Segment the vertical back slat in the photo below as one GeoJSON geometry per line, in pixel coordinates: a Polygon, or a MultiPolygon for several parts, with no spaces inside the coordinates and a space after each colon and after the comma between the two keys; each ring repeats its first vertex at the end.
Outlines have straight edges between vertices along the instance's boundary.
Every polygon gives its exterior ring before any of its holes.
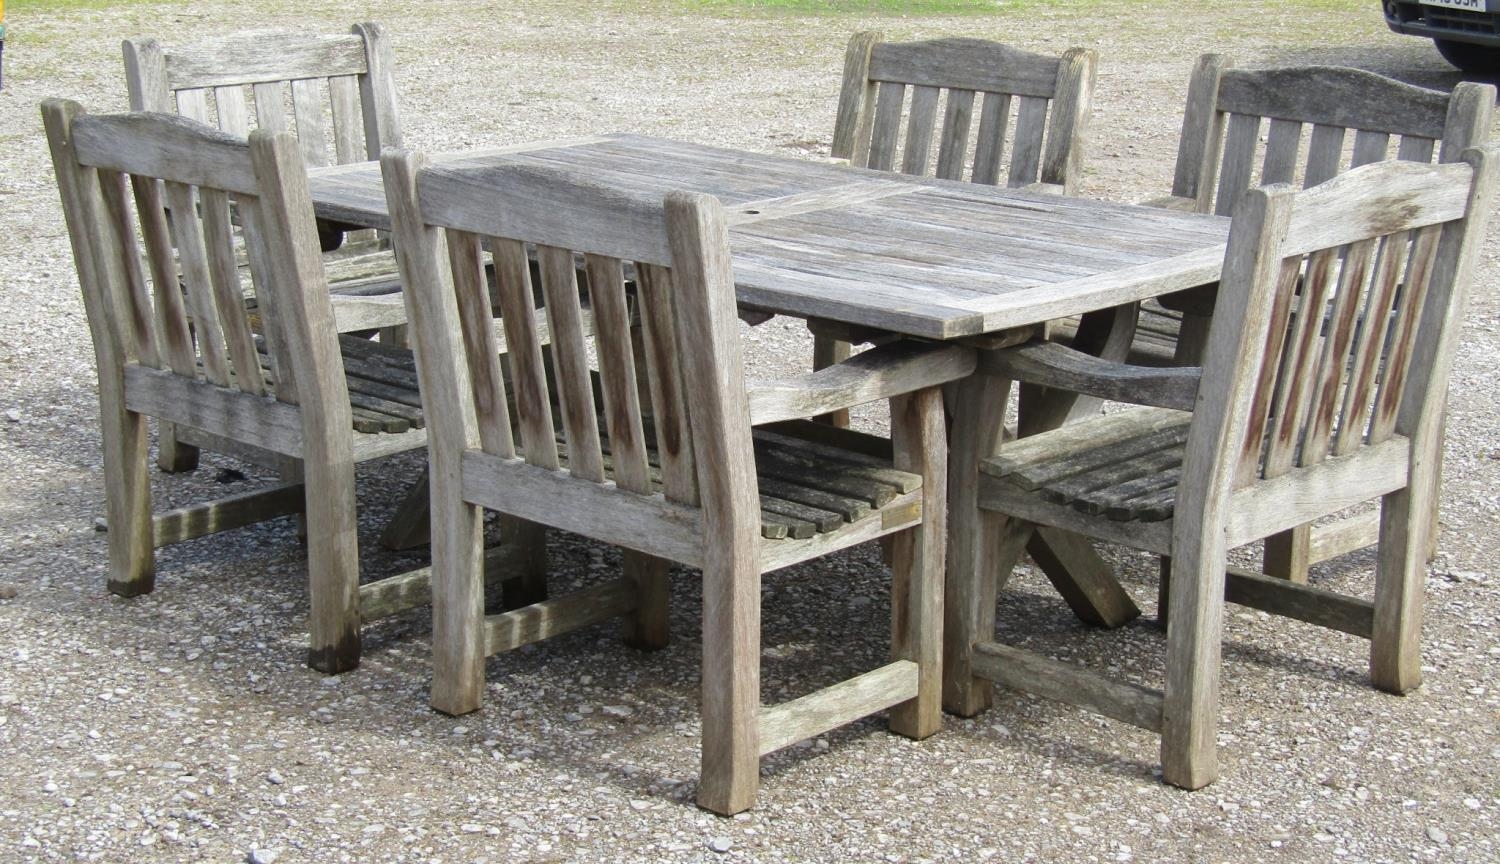
{"type": "Polygon", "coordinates": [[[1288,183],[1294,180],[1297,165],[1302,129],[1302,124],[1297,121],[1278,119],[1272,119],[1269,125],[1268,137],[1260,181],[1261,184],[1288,183]]]}
{"type": "Polygon", "coordinates": [[[1285,348],[1271,409],[1274,426],[1266,451],[1262,476],[1272,478],[1286,473],[1294,463],[1306,414],[1307,391],[1317,385],[1314,376],[1318,344],[1324,325],[1324,313],[1334,276],[1332,270],[1338,258],[1336,252],[1320,250],[1308,256],[1298,308],[1291,321],[1289,338],[1285,348]]]}
{"type": "Polygon", "coordinates": [[[893,170],[904,98],[905,86],[894,82],[883,82],[879,85],[868,161],[865,167],[881,170],[893,170]]]}
{"type": "Polygon", "coordinates": [[[1215,215],[1229,216],[1240,195],[1252,185],[1252,176],[1261,120],[1257,115],[1231,114],[1228,122],[1220,171],[1219,183],[1215,201],[1215,215]]]}
{"type": "Polygon", "coordinates": [[[973,113],[974,91],[965,89],[951,89],[948,94],[939,146],[936,176],[944,179],[961,180],[964,169],[964,158],[966,154],[973,113]]]}
{"type": "Polygon", "coordinates": [[[542,350],[538,334],[528,258],[524,244],[518,241],[492,237],[489,242],[496,272],[498,296],[506,338],[522,447],[527,463],[556,470],[559,463],[542,350]]]}
{"type": "Polygon", "coordinates": [[[192,188],[179,183],[165,183],[167,201],[170,208],[173,234],[177,244],[182,280],[186,293],[198,350],[208,381],[221,386],[230,386],[228,363],[212,290],[203,238],[197,216],[197,196],[192,188]]]}
{"type": "Polygon", "coordinates": [[[629,315],[622,264],[618,259],[587,254],[585,264],[594,322],[596,352],[615,483],[623,489],[644,494],[652,492],[642,418],[629,315]]]}
{"type": "Polygon", "coordinates": [[[540,246],[537,251],[551,337],[551,354],[555,368],[558,397],[569,454],[569,470],[576,476],[597,482],[605,480],[593,389],[573,254],[570,250],[549,246],[540,246]]]}
{"type": "Polygon", "coordinates": [[[236,384],[240,390],[258,395],[265,395],[264,382],[246,310],[235,254],[234,239],[230,218],[230,205],[227,193],[203,187],[200,191],[200,203],[209,269],[220,323],[234,368],[236,384]]]}
{"type": "Polygon", "coordinates": [[[1388,154],[1390,135],[1387,133],[1368,130],[1356,130],[1355,138],[1351,162],[1351,168],[1386,160],[1388,154]]]}
{"type": "Polygon", "coordinates": [[[327,79],[332,121],[336,163],[347,164],[365,159],[358,79],[353,76],[335,76],[327,79]]]}
{"type": "Polygon", "coordinates": [[[1293,256],[1281,261],[1276,292],[1269,315],[1269,324],[1264,343],[1259,374],[1247,414],[1245,437],[1235,471],[1234,484],[1237,488],[1247,485],[1258,476],[1262,460],[1262,448],[1264,444],[1278,370],[1287,334],[1296,282],[1300,276],[1302,261],[1300,256],[1293,256]]]}
{"type": "Polygon", "coordinates": [[[901,172],[916,176],[926,175],[936,121],[936,115],[939,93],[939,88],[927,86],[913,86],[910,114],[907,123],[907,133],[901,172]]]}
{"type": "Polygon", "coordinates": [[[1368,260],[1374,248],[1372,241],[1353,244],[1340,255],[1338,250],[1325,250],[1318,255],[1332,267],[1335,261],[1342,261],[1331,307],[1324,325],[1325,333],[1316,371],[1315,388],[1308,398],[1309,412],[1298,462],[1302,466],[1314,464],[1326,458],[1343,385],[1347,375],[1349,351],[1358,323],[1358,314],[1364,279],[1364,262],[1368,260]]]}
{"type": "Polygon", "coordinates": [[[104,205],[104,217],[112,224],[121,258],[119,271],[125,279],[131,328],[140,363],[159,369],[162,365],[152,306],[141,264],[141,256],[136,245],[135,221],[126,200],[124,174],[100,170],[98,174],[99,185],[104,205]]]}
{"type": "Polygon", "coordinates": [[[1435,147],[1434,139],[1412,135],[1403,135],[1400,139],[1397,151],[1397,158],[1406,161],[1412,161],[1424,163],[1431,163],[1435,147]]]}
{"type": "Polygon", "coordinates": [[[204,89],[193,88],[180,90],[176,92],[178,113],[195,121],[207,124],[211,123],[210,113],[208,108],[207,93],[204,89]]]}
{"type": "Polygon", "coordinates": [[[1309,188],[1331,179],[1339,173],[1346,130],[1342,127],[1315,123],[1310,139],[1308,157],[1303,186],[1309,188]]]}
{"type": "Polygon", "coordinates": [[[265,82],[253,85],[252,89],[255,105],[255,113],[258,128],[274,131],[287,131],[288,129],[283,98],[283,85],[278,82],[265,82]]]}
{"type": "Polygon", "coordinates": [[[1394,329],[1390,339],[1383,374],[1374,401],[1374,413],[1370,424],[1369,441],[1373,444],[1388,440],[1394,431],[1397,414],[1405,393],[1416,336],[1420,329],[1421,315],[1424,308],[1442,231],[1441,226],[1427,226],[1415,232],[1409,255],[1407,270],[1402,280],[1394,329]]]}
{"type": "Polygon", "coordinates": [[[287,331],[282,318],[282,304],[276,293],[273,260],[265,234],[260,224],[260,208],[252,201],[242,200],[238,202],[243,235],[253,283],[263,324],[263,332],[266,341],[270,375],[275,387],[274,393],[276,400],[290,404],[299,404],[300,398],[295,367],[289,355],[287,331]]]}
{"type": "Polygon", "coordinates": [[[1039,97],[1023,96],[1019,98],[1014,140],[1011,153],[1008,186],[1015,187],[1035,182],[1039,177],[1049,100],[1039,97]]]}
{"type": "Polygon", "coordinates": [[[481,446],[485,452],[508,458],[515,458],[515,447],[489,292],[484,269],[482,244],[478,235],[449,229],[445,234],[467,369],[469,373],[481,446]]]}
{"type": "Polygon", "coordinates": [[[999,182],[999,173],[1010,110],[1010,96],[1004,93],[986,92],[981,107],[980,123],[975,146],[974,165],[971,177],[972,182],[994,185],[999,182]]]}
{"type": "Polygon", "coordinates": [[[688,424],[687,403],[677,345],[675,315],[672,304],[673,287],[670,271],[657,265],[637,265],[637,277],[641,318],[653,422],[662,474],[663,491],[667,499],[695,506],[699,500],[693,448],[688,424]]]}
{"type": "Polygon", "coordinates": [[[227,133],[242,137],[249,134],[248,111],[243,88],[239,86],[224,86],[215,88],[214,97],[219,128],[227,133]]]}
{"type": "Polygon", "coordinates": [[[325,128],[319,83],[319,79],[299,79],[291,82],[291,88],[297,137],[305,163],[309,166],[323,166],[328,164],[325,136],[325,128]]]}
{"type": "Polygon", "coordinates": [[[1333,449],[1335,455],[1344,455],[1363,443],[1371,409],[1370,400],[1391,319],[1398,284],[1405,266],[1410,234],[1404,233],[1385,237],[1379,243],[1377,263],[1371,280],[1353,353],[1350,374],[1333,449]]]}
{"type": "Polygon", "coordinates": [[[170,239],[170,231],[158,181],[143,177],[131,177],[131,184],[148,264],[152,277],[154,308],[158,341],[167,364],[177,374],[192,377],[196,375],[192,338],[177,277],[175,256],[170,239]]]}
{"type": "Polygon", "coordinates": [[[1367,405],[1376,375],[1376,366],[1380,359],[1380,349],[1386,340],[1386,328],[1391,320],[1391,306],[1395,299],[1396,283],[1400,272],[1391,269],[1391,243],[1369,240],[1352,246],[1344,257],[1344,269],[1355,268],[1354,283],[1364,290],[1364,302],[1359,310],[1359,323],[1349,367],[1349,383],[1344,389],[1344,404],[1338,413],[1338,432],[1334,436],[1334,456],[1343,456],[1365,441],[1365,423],[1370,417],[1367,405]],[[1379,254],[1380,266],[1373,266],[1373,260],[1379,254]]]}

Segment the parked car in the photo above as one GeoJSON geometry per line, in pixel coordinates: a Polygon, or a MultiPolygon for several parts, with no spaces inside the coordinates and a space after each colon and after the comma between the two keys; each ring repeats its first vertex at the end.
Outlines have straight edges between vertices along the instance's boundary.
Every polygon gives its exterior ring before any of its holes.
{"type": "Polygon", "coordinates": [[[1500,73],[1500,0],[1383,0],[1384,14],[1389,28],[1395,32],[1431,38],[1436,48],[1449,63],[1467,72],[1480,73],[1500,73]]]}

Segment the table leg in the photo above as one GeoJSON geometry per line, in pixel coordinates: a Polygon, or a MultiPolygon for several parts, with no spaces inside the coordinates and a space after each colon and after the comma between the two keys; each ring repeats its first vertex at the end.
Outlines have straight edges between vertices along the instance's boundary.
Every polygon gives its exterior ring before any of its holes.
{"type": "Polygon", "coordinates": [[[951,419],[949,452],[947,541],[944,613],[943,702],[945,710],[963,716],[972,716],[987,708],[991,700],[991,683],[973,676],[970,663],[971,647],[975,642],[993,640],[996,579],[986,562],[998,562],[1001,556],[993,544],[1002,542],[1003,517],[977,507],[978,469],[981,460],[993,454],[1000,444],[1010,380],[978,374],[946,386],[945,400],[951,419]]]}

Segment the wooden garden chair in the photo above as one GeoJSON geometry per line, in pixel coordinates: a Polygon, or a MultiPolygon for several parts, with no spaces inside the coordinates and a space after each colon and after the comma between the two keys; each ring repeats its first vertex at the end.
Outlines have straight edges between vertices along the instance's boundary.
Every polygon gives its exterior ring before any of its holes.
{"type": "MultiPolygon", "coordinates": [[[[1171,557],[1171,574],[1161,592],[1168,616],[1164,691],[1108,678],[995,641],[993,596],[980,583],[955,592],[973,605],[951,617],[947,635],[977,677],[951,680],[949,705],[983,705],[989,681],[1071,703],[1161,734],[1164,778],[1175,785],[1196,789],[1215,779],[1222,604],[1225,600],[1369,638],[1371,679],[1382,690],[1401,694],[1420,684],[1419,646],[1426,537],[1438,484],[1433,455],[1440,445],[1446,389],[1469,281],[1481,245],[1496,183],[1496,149],[1467,149],[1452,165],[1389,161],[1366,165],[1303,192],[1281,184],[1239,194],[1202,367],[1163,369],[1107,364],[1054,343],[1034,343],[987,359],[981,368],[1011,378],[1157,406],[1092,418],[1009,444],[981,466],[980,507],[1006,517],[1008,534],[1043,524],[1171,557]],[[1381,501],[1374,603],[1246,571],[1226,568],[1226,551],[1376,497],[1381,501]]],[[[1018,554],[1012,542],[981,551],[969,574],[1008,572],[1018,554]]]]}
{"type": "MultiPolygon", "coordinates": [[[[1198,60],[1190,83],[1171,196],[1146,203],[1227,216],[1245,191],[1258,184],[1284,183],[1313,187],[1352,167],[1392,158],[1416,162],[1453,161],[1467,148],[1487,141],[1496,95],[1494,86],[1461,81],[1450,94],[1420,88],[1362,70],[1339,67],[1295,67],[1254,70],[1233,68],[1225,56],[1209,53],[1198,60]]],[[[1191,364],[1201,355],[1216,286],[1207,286],[1143,305],[1131,353],[1135,362],[1191,364]]],[[[1266,541],[1264,572],[1306,583],[1310,565],[1374,544],[1377,538],[1378,513],[1369,511],[1320,525],[1303,525],[1266,541]]]]}
{"type": "Polygon", "coordinates": [[[745,381],[724,212],[712,197],[673,191],[663,199],[601,186],[584,176],[516,165],[479,170],[433,165],[415,155],[389,150],[381,162],[411,309],[410,320],[429,418],[433,517],[434,708],[457,715],[480,707],[486,656],[623,614],[635,639],[659,644],[666,639],[666,572],[648,570],[650,581],[627,577],[488,618],[483,614],[479,581],[480,531],[485,508],[619,546],[630,556],[666,559],[703,570],[702,773],[698,804],[725,815],[751,807],[758,787],[759,756],[889,707],[894,731],[921,739],[940,728],[940,647],[946,452],[940,385],[972,371],[973,355],[962,346],[895,343],[797,380],[756,387],[745,381]],[[761,574],[886,535],[894,537],[892,663],[792,702],[763,710],[759,687],[761,574]],[[892,401],[894,460],[799,438],[807,424],[787,423],[752,432],[752,427],[887,397],[892,401]],[[534,244],[552,341],[553,374],[548,374],[538,342],[527,244],[534,244]],[[500,371],[483,267],[492,260],[510,361],[508,376],[500,371]],[[580,253],[594,315],[594,369],[581,319],[575,255],[580,253]],[[634,303],[642,327],[634,331],[627,309],[634,303]]]}
{"type": "Polygon", "coordinates": [[[109,590],[126,597],[150,592],[155,585],[155,548],[287,514],[305,512],[311,604],[310,666],[329,673],[351,669],[359,663],[361,622],[427,603],[427,568],[360,586],[353,486],[355,463],[424,446],[427,440],[411,352],[336,332],[299,142],[290,133],[255,130],[247,141],[170,113],[88,115],[74,102],[49,100],[42,110],[97,359],[108,520],[109,590]],[[301,481],[153,516],[148,471],[147,415],[207,437],[228,451],[242,445],[292,464],[301,481]],[[244,297],[254,297],[265,326],[251,330],[244,297]],[[247,250],[247,267],[235,260],[238,242],[247,250]]]}
{"type": "MultiPolygon", "coordinates": [[[[1072,48],[1059,57],[1044,56],[981,39],[951,38],[901,43],[885,42],[880,32],[855,33],[848,46],[832,144],[832,156],[848,159],[852,166],[1073,195],[1081,178],[1085,134],[1090,118],[1097,55],[1090,49],[1072,48]]],[[[809,322],[814,334],[814,368],[821,369],[849,357],[851,341],[865,341],[868,336],[827,322],[809,322]]],[[[847,411],[828,418],[837,425],[847,425],[847,411]]]]}
{"type": "MultiPolygon", "coordinates": [[[[355,24],[347,34],[315,35],[252,32],[194,45],[167,46],[152,38],[127,39],[122,45],[130,110],[177,113],[243,138],[251,128],[294,132],[306,166],[319,167],[378,159],[381,148],[403,143],[389,38],[381,24],[355,24]]],[[[341,332],[386,328],[382,339],[397,339],[405,314],[389,246],[364,230],[328,257],[325,268],[334,296],[334,321],[341,332]]],[[[192,470],[198,451],[168,428],[159,436],[159,461],[164,471],[192,470]]],[[[343,239],[340,231],[323,231],[324,246],[331,247],[343,239]]],[[[244,452],[237,455],[264,462],[244,452]]]]}

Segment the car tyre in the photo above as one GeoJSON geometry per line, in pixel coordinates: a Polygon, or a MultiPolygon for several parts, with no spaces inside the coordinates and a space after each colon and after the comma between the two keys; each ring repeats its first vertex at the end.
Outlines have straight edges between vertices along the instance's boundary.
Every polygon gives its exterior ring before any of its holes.
{"type": "Polygon", "coordinates": [[[1478,74],[1500,74],[1500,49],[1472,43],[1440,39],[1433,39],[1434,45],[1447,62],[1463,71],[1478,74]]]}

